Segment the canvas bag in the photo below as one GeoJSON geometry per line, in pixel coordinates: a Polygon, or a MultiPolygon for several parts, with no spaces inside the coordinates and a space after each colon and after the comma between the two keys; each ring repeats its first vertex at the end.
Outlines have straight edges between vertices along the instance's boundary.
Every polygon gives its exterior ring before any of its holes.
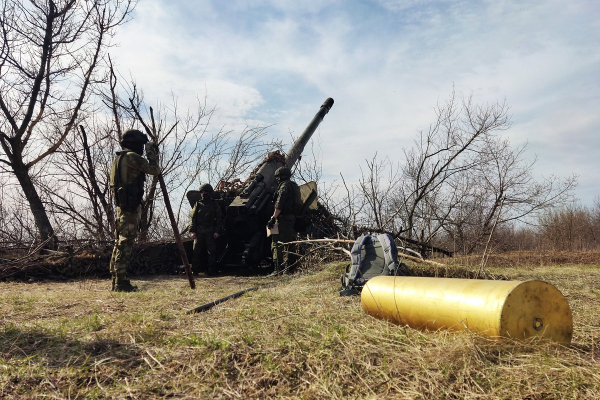
{"type": "Polygon", "coordinates": [[[346,269],[346,273],[341,276],[342,289],[340,292],[340,296],[358,294],[369,279],[382,275],[409,275],[410,273],[405,265],[398,262],[398,251],[392,236],[386,233],[378,234],[367,233],[360,236],[355,242],[352,248],[351,255],[351,262],[346,269]]]}

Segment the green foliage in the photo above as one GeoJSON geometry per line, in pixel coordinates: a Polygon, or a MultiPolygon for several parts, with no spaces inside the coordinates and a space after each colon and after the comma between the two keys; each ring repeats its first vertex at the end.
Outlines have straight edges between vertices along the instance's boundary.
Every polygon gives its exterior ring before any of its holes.
{"type": "Polygon", "coordinates": [[[87,319],[86,329],[91,332],[95,332],[100,330],[102,329],[102,325],[101,318],[97,312],[93,312],[87,319]]]}

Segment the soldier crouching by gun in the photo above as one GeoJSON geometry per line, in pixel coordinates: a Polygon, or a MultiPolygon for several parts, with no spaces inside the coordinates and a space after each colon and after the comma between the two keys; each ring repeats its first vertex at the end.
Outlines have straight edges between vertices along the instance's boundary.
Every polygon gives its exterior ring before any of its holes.
{"type": "Polygon", "coordinates": [[[137,291],[137,287],[132,285],[127,275],[127,267],[132,254],[133,245],[136,238],[141,217],[141,204],[144,193],[145,174],[158,175],[160,171],[158,164],[157,152],[154,145],[148,141],[147,136],[138,130],[133,129],[125,132],[120,143],[122,148],[113,162],[110,177],[110,182],[117,208],[115,226],[115,243],[110,263],[110,270],[112,277],[112,290],[119,292],[132,292],[137,291]],[[148,160],[142,157],[145,148],[148,160]]]}
{"type": "Polygon", "coordinates": [[[191,213],[191,221],[189,227],[189,232],[194,240],[193,249],[192,269],[195,274],[203,269],[201,260],[204,253],[207,253],[207,265],[205,271],[207,275],[212,276],[216,275],[216,250],[217,252],[216,240],[223,232],[223,218],[221,209],[218,203],[213,198],[214,191],[210,184],[202,184],[199,189],[201,197],[195,204],[191,213]]]}
{"type": "Polygon", "coordinates": [[[295,253],[295,246],[284,244],[287,242],[295,241],[297,236],[294,226],[297,214],[302,205],[300,190],[297,184],[290,180],[291,176],[291,170],[286,167],[281,167],[275,171],[275,177],[279,183],[278,188],[274,195],[274,212],[267,225],[270,230],[277,224],[278,233],[271,235],[272,241],[271,247],[274,266],[274,275],[283,272],[291,274],[295,271],[297,262],[297,257],[295,253]]]}

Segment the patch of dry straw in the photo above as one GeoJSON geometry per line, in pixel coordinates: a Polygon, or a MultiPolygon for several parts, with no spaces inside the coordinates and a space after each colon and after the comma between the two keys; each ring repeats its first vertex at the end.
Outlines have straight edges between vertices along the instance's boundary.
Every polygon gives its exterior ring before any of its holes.
{"type": "MultiPolygon", "coordinates": [[[[2,322],[0,341],[0,398],[17,399],[45,396],[52,398],[270,398],[337,399],[358,398],[537,399],[600,398],[599,340],[600,336],[598,289],[585,285],[592,275],[598,282],[599,270],[543,271],[553,274],[553,283],[566,292],[575,314],[575,334],[573,346],[563,347],[544,341],[507,341],[500,343],[467,333],[423,332],[371,318],[362,312],[359,297],[338,297],[339,277],[345,264],[336,262],[293,277],[265,278],[224,277],[198,280],[195,292],[189,289],[184,278],[147,278],[136,282],[143,290],[134,294],[110,293],[108,281],[87,280],[64,283],[0,283],[2,322]],[[245,288],[269,283],[273,285],[222,304],[205,313],[185,315],[185,310],[245,288]]],[[[523,277],[537,276],[530,268],[523,277]]]]}

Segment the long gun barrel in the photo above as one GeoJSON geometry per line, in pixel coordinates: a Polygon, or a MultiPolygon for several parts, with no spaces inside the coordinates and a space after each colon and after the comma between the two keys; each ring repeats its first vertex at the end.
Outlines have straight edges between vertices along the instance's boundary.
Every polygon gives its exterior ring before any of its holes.
{"type": "MultiPolygon", "coordinates": [[[[300,157],[306,145],[317,128],[322,121],[324,117],[329,111],[333,105],[334,101],[332,98],[328,98],[321,106],[319,110],[302,134],[301,134],[290,148],[285,157],[285,166],[292,168],[300,157]]],[[[267,162],[257,172],[257,176],[259,180],[262,180],[262,186],[266,188],[266,191],[273,192],[275,188],[275,172],[282,164],[275,162],[267,162]]]]}
{"type": "MultiPolygon", "coordinates": [[[[264,199],[272,195],[276,187],[275,171],[280,167],[284,166],[281,162],[273,160],[263,164],[256,173],[254,180],[250,182],[240,196],[231,203],[230,207],[235,207],[244,206],[254,213],[260,211],[260,206],[265,204],[264,199]]],[[[285,166],[290,168],[296,163],[305,147],[312,135],[332,106],[335,101],[331,98],[327,98],[317,113],[307,127],[290,148],[285,158],[285,166]]]]}
{"type": "MultiPolygon", "coordinates": [[[[319,110],[307,127],[290,148],[284,160],[281,156],[268,158],[260,167],[253,178],[233,201],[228,206],[226,216],[226,228],[228,235],[228,257],[241,259],[245,265],[258,265],[264,257],[267,241],[265,227],[270,215],[268,205],[277,187],[275,173],[278,168],[285,166],[290,168],[295,165],[312,135],[331,108],[334,102],[333,98],[328,98],[321,106],[319,110]]],[[[234,260],[233,264],[238,264],[234,260]]]]}
{"type": "Polygon", "coordinates": [[[286,156],[286,165],[288,168],[292,168],[302,153],[306,145],[317,128],[333,105],[335,101],[331,98],[327,98],[313,119],[303,132],[297,139],[289,150],[286,156]]]}

